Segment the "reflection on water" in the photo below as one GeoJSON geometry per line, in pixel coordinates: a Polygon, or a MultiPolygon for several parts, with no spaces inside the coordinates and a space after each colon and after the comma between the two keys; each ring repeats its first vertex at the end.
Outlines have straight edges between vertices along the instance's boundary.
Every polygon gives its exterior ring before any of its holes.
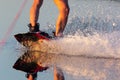
{"type": "Polygon", "coordinates": [[[96,57],[79,56],[63,54],[45,53],[38,51],[27,51],[26,53],[21,56],[21,60],[23,60],[27,62],[28,63],[34,62],[40,65],[45,66],[53,67],[55,65],[61,68],[64,72],[64,73],[68,79],[71,78],[70,80],[72,79],[77,80],[83,80],[87,79],[94,80],[111,80],[120,78],[120,59],[118,58],[114,59],[116,58],[112,58],[96,57]],[[72,76],[67,76],[67,75],[71,75],[72,76]],[[115,76],[112,76],[113,75],[115,76]]]}

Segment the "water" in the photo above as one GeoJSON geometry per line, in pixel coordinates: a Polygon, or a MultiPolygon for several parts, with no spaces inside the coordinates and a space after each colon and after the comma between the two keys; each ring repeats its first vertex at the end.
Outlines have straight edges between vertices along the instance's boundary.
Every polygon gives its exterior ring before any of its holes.
{"type": "MultiPolygon", "coordinates": [[[[63,56],[60,61],[59,60],[57,66],[61,67],[64,72],[66,80],[117,80],[119,79],[120,71],[120,40],[120,5],[119,1],[103,0],[78,0],[74,1],[70,0],[69,5],[70,3],[71,12],[69,16],[68,25],[67,25],[64,33],[65,37],[61,39],[50,42],[47,47],[51,49],[46,51],[49,53],[69,55],[67,57],[63,56]]],[[[21,55],[19,50],[17,50],[20,46],[13,37],[13,35],[19,32],[25,32],[29,29],[27,29],[26,25],[29,21],[28,16],[29,18],[29,9],[31,5],[32,1],[30,1],[26,6],[12,33],[10,38],[9,39],[2,49],[0,59],[0,63],[2,64],[0,69],[1,73],[0,74],[0,78],[5,80],[9,79],[10,80],[15,80],[16,78],[19,80],[25,80],[24,74],[26,73],[18,71],[17,71],[12,68],[12,66],[19,56],[21,55]],[[8,77],[5,76],[7,75],[8,77]]],[[[42,18],[38,21],[41,22],[41,29],[50,32],[54,29],[53,25],[54,27],[55,20],[57,16],[57,10],[52,1],[47,1],[49,2],[48,4],[45,0],[44,3],[45,7],[42,7],[41,15],[40,18],[42,18]],[[56,11],[51,11],[53,9],[56,11]]],[[[53,79],[52,71],[53,69],[52,68],[47,71],[39,74],[38,80],[42,79],[51,80],[53,79]]],[[[1,18],[4,20],[4,19],[8,21],[8,23],[3,25],[4,21],[1,25],[2,26],[8,26],[11,21],[13,18],[16,12],[19,8],[20,2],[19,4],[11,14],[8,15],[12,16],[9,19],[5,18],[1,18]]],[[[4,34],[7,28],[8,27],[4,27],[2,31],[0,32],[4,34]]],[[[10,8],[14,7],[16,5],[12,5],[10,8]]],[[[15,4],[19,2],[15,1],[14,1],[15,4]]],[[[1,39],[4,36],[0,35],[1,39]]]]}

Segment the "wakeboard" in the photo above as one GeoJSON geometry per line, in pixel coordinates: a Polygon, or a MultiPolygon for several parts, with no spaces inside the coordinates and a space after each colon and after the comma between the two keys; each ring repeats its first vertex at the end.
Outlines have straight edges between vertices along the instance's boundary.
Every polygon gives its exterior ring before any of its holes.
{"type": "Polygon", "coordinates": [[[36,42],[40,40],[42,40],[40,41],[44,40],[48,41],[52,39],[51,35],[50,37],[48,33],[44,32],[37,32],[35,33],[21,33],[14,35],[15,39],[21,44],[26,47],[30,46],[32,44],[30,43],[36,42]]]}
{"type": "MultiPolygon", "coordinates": [[[[39,58],[37,56],[39,55],[38,53],[37,55],[36,57],[36,55],[35,52],[29,51],[28,51],[26,52],[21,56],[20,56],[13,66],[14,69],[29,73],[34,73],[39,71],[43,71],[47,69],[48,69],[48,67],[44,67],[39,64],[36,62],[38,59],[39,58]]],[[[14,35],[15,39],[21,44],[26,47],[28,47],[32,45],[30,44],[36,42],[40,40],[44,40],[48,41],[52,39],[52,37],[47,34],[49,33],[43,32],[38,32],[36,33],[21,33],[14,35]]]]}

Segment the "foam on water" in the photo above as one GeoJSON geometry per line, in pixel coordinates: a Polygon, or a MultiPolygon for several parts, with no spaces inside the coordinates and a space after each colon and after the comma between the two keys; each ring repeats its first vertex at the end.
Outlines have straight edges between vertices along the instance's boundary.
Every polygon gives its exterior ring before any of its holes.
{"type": "Polygon", "coordinates": [[[57,54],[64,54],[69,55],[67,58],[63,56],[61,61],[61,58],[58,62],[58,66],[60,66],[63,70],[66,73],[70,75],[67,80],[112,80],[119,79],[120,64],[119,60],[120,62],[120,38],[119,31],[113,31],[115,32],[101,34],[97,33],[95,33],[92,35],[84,36],[77,33],[74,35],[68,35],[62,39],[60,39],[54,42],[53,40],[52,44],[56,45],[55,50],[57,46],[59,48],[55,51],[53,51],[57,54]]]}
{"type": "Polygon", "coordinates": [[[77,1],[74,5],[70,5],[72,6],[71,9],[73,14],[70,14],[70,17],[68,21],[68,24],[65,30],[65,37],[61,39],[53,41],[49,44],[56,44],[53,46],[57,47],[53,50],[56,50],[55,53],[61,53],[73,55],[83,55],[93,56],[116,57],[120,57],[120,34],[120,12],[120,7],[118,2],[108,0],[106,1],[98,1],[94,0],[94,4],[96,5],[91,5],[93,2],[89,0],[85,0],[87,1],[81,1],[82,4],[80,6],[78,2],[77,1]],[[77,6],[79,7],[76,7],[77,6]]]}
{"type": "MultiPolygon", "coordinates": [[[[81,21],[78,17],[77,19],[75,18],[72,22],[68,24],[69,28],[68,26],[69,29],[66,29],[65,37],[60,39],[51,41],[50,43],[51,45],[49,46],[54,45],[55,48],[53,48],[55,53],[62,53],[72,55],[80,55],[95,56],[112,57],[120,57],[120,37],[119,33],[120,35],[119,29],[120,29],[119,25],[115,27],[113,26],[115,25],[110,25],[112,22],[113,21],[107,22],[100,20],[92,19],[90,23],[87,22],[81,23],[81,21]],[[101,24],[105,23],[104,24],[104,25],[101,24]],[[84,28],[81,28],[82,27],[84,28]]],[[[117,25],[117,22],[113,22],[116,23],[117,25]]],[[[50,49],[48,52],[51,51],[50,49]]]]}

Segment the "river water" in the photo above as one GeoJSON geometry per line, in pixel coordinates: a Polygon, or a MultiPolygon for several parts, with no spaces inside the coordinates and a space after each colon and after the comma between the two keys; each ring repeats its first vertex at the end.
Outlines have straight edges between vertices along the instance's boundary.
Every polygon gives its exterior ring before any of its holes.
{"type": "MultiPolygon", "coordinates": [[[[47,44],[48,49],[46,53],[53,53],[59,55],[63,55],[63,57],[59,60],[55,60],[58,61],[57,64],[62,69],[65,75],[66,80],[119,80],[120,78],[120,43],[120,10],[120,5],[119,0],[69,0],[70,8],[70,13],[68,21],[68,23],[64,32],[64,36],[63,38],[58,40],[54,40],[47,44]],[[67,57],[65,56],[64,55],[67,55],[67,57]]],[[[13,35],[18,33],[27,32],[29,28],[25,27],[29,22],[29,9],[32,3],[32,0],[30,0],[26,5],[21,15],[16,23],[15,27],[12,31],[12,32],[4,45],[2,45],[0,57],[0,61],[1,65],[0,70],[1,71],[0,75],[0,79],[8,80],[25,80],[25,76],[24,78],[25,73],[20,71],[14,70],[12,67],[15,62],[22,53],[19,49],[22,46],[14,39],[13,35]]],[[[54,4],[51,0],[48,1],[46,0],[43,5],[41,12],[39,21],[41,26],[41,29],[50,33],[55,29],[54,27],[57,16],[58,11],[54,4]]],[[[2,23],[0,25],[3,29],[2,28],[0,34],[1,32],[0,38],[2,39],[3,38],[5,33],[17,12],[23,1],[15,0],[14,0],[8,4],[6,0],[5,0],[1,3],[2,14],[1,19],[2,23]],[[12,12],[8,14],[8,11],[12,11],[12,12]],[[4,5],[7,4],[7,6],[4,5]]],[[[51,68],[46,71],[42,73],[38,73],[38,80],[53,80],[53,68],[51,68]]]]}

